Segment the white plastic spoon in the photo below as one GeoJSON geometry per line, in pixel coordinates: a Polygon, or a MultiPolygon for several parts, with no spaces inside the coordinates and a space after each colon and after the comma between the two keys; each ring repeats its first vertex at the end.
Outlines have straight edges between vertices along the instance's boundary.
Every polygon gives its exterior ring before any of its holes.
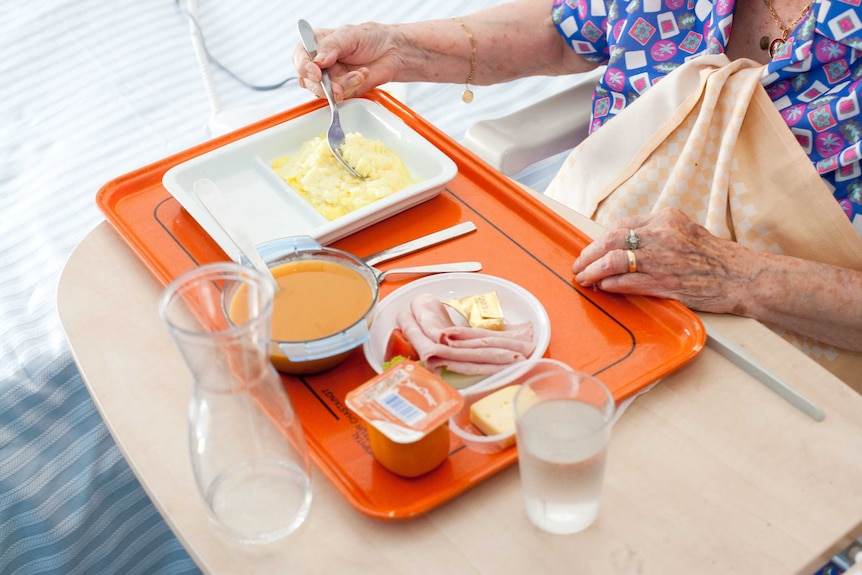
{"type": "Polygon", "coordinates": [[[201,204],[209,213],[216,223],[228,237],[242,255],[259,271],[271,279],[276,291],[280,289],[270,269],[259,253],[242,226],[233,216],[225,196],[213,181],[207,178],[203,178],[194,182],[193,187],[194,193],[201,204]]]}

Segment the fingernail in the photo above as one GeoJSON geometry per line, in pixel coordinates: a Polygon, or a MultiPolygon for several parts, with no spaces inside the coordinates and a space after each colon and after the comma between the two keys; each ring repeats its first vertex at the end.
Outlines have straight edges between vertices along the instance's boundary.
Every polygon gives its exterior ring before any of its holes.
{"type": "Polygon", "coordinates": [[[584,270],[581,269],[580,260],[580,258],[578,258],[573,262],[572,267],[573,273],[577,274],[584,270]]]}

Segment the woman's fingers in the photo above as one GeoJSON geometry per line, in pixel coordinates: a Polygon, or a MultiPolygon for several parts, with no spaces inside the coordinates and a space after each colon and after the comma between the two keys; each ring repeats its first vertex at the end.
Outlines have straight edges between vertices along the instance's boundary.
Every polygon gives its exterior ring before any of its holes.
{"type": "Polygon", "coordinates": [[[337,101],[354,97],[360,95],[374,87],[373,85],[366,88],[364,85],[369,74],[369,70],[363,67],[349,72],[342,76],[332,83],[333,87],[333,92],[337,101]]]}
{"type": "Polygon", "coordinates": [[[573,266],[576,282],[585,287],[597,286],[606,291],[678,299],[690,307],[704,311],[724,312],[738,304],[750,279],[754,256],[752,252],[731,241],[718,238],[688,218],[683,212],[673,209],[664,209],[650,216],[622,221],[584,249],[573,266]],[[640,240],[636,250],[626,246],[626,237],[633,229],[640,240]]]}
{"type": "Polygon", "coordinates": [[[297,82],[299,86],[310,91],[318,97],[323,97],[324,95],[320,86],[320,80],[322,76],[321,69],[315,64],[310,59],[302,44],[297,44],[294,50],[292,59],[294,67],[297,72],[297,82]]]}
{"type": "Polygon", "coordinates": [[[297,72],[299,85],[320,97],[324,96],[320,83],[323,69],[327,72],[332,88],[332,93],[336,101],[362,95],[377,86],[392,80],[400,63],[399,54],[400,48],[396,44],[396,36],[388,26],[370,23],[359,25],[350,25],[335,29],[316,29],[315,34],[318,44],[318,53],[312,62],[300,44],[294,51],[293,62],[297,72]]]}
{"type": "Polygon", "coordinates": [[[615,250],[624,250],[631,249],[627,239],[633,231],[637,239],[637,249],[648,246],[650,242],[650,231],[645,225],[644,218],[638,216],[638,219],[628,218],[624,221],[622,220],[610,228],[601,236],[582,250],[573,265],[573,273],[579,274],[594,262],[615,250]]]}
{"type": "Polygon", "coordinates": [[[613,249],[593,260],[582,269],[576,273],[575,281],[582,286],[591,286],[599,283],[605,278],[622,274],[635,273],[642,270],[643,260],[636,252],[629,254],[629,250],[619,249],[613,249]],[[637,272],[629,272],[630,267],[634,267],[637,272]],[[629,259],[633,256],[633,260],[629,259]]]}

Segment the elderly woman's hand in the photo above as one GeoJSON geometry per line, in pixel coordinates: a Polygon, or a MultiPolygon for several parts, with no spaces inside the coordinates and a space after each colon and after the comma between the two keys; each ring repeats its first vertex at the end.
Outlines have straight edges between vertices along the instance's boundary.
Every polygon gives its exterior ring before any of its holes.
{"type": "Polygon", "coordinates": [[[594,69],[597,64],[586,60],[569,48],[549,17],[550,6],[547,0],[524,0],[504,3],[457,19],[451,18],[389,25],[373,23],[314,30],[319,52],[312,63],[301,44],[293,51],[293,62],[297,72],[299,85],[323,98],[320,82],[322,68],[328,71],[336,101],[364,94],[377,86],[390,82],[439,82],[463,84],[468,77],[473,85],[485,85],[532,75],[544,74],[555,75],[582,72],[594,69]],[[480,57],[474,57],[478,47],[480,57]]]}
{"type": "Polygon", "coordinates": [[[741,313],[745,307],[746,293],[756,260],[756,254],[734,242],[717,238],[679,210],[668,208],[651,215],[630,217],[619,220],[601,236],[584,249],[573,265],[577,283],[583,286],[596,286],[608,292],[649,295],[677,299],[691,308],[703,311],[741,313]],[[630,257],[625,239],[631,229],[640,237],[640,246],[634,252],[636,271],[630,272],[630,257]]]}
{"type": "Polygon", "coordinates": [[[294,49],[293,62],[297,72],[299,85],[309,90],[319,97],[324,97],[320,83],[323,68],[328,71],[334,96],[337,101],[364,94],[373,88],[394,79],[402,64],[399,54],[401,38],[394,27],[370,23],[355,26],[351,25],[335,29],[315,29],[319,52],[312,63],[301,43],[294,49]]]}

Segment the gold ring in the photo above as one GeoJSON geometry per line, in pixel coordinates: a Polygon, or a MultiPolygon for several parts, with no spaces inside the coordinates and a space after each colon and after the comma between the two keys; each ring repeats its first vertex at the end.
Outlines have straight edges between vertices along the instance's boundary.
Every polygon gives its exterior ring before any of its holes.
{"type": "Polygon", "coordinates": [[[626,252],[628,259],[628,272],[633,273],[637,271],[637,260],[636,255],[634,250],[629,249],[626,252]]]}

